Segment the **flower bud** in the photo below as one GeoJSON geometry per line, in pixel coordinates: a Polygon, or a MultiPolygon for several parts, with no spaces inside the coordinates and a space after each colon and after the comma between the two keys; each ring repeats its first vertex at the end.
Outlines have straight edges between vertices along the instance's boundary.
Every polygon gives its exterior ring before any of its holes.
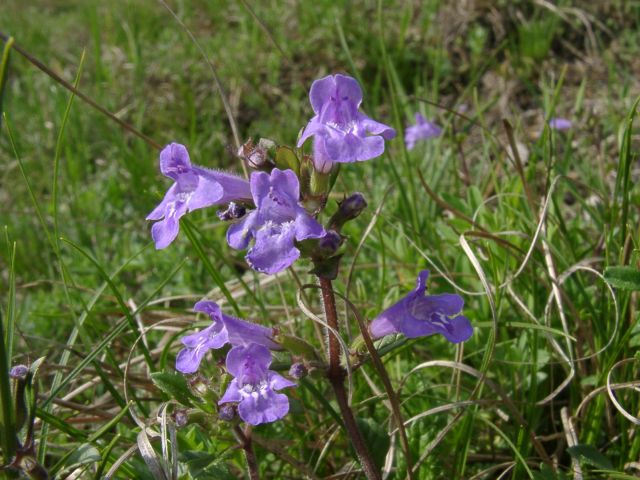
{"type": "Polygon", "coordinates": [[[338,210],[332,217],[329,222],[330,228],[334,228],[338,230],[348,221],[352,220],[359,216],[367,206],[367,203],[362,193],[356,192],[351,195],[340,202],[338,210]]]}
{"type": "Polygon", "coordinates": [[[11,368],[10,372],[9,373],[10,378],[21,380],[25,379],[29,371],[29,368],[24,365],[20,364],[11,368]]]}
{"type": "Polygon", "coordinates": [[[238,149],[237,155],[242,159],[246,161],[251,168],[261,169],[269,160],[268,151],[275,148],[275,143],[268,139],[260,139],[256,146],[251,139],[250,139],[238,149]]]}
{"type": "Polygon", "coordinates": [[[303,363],[297,362],[291,365],[289,372],[289,376],[290,376],[295,379],[300,379],[306,377],[308,373],[308,369],[307,368],[303,363]]]}
{"type": "Polygon", "coordinates": [[[225,404],[219,408],[218,414],[220,419],[224,421],[231,422],[235,418],[236,414],[236,409],[235,405],[229,404],[225,404]]]}
{"type": "Polygon", "coordinates": [[[188,418],[187,414],[185,410],[177,410],[174,414],[174,421],[176,425],[178,428],[183,427],[188,424],[188,418]]]}
{"type": "Polygon", "coordinates": [[[334,254],[338,249],[342,242],[342,238],[339,233],[333,230],[328,230],[325,235],[319,239],[318,244],[321,251],[325,256],[329,256],[334,254]]]}
{"type": "Polygon", "coordinates": [[[216,211],[218,218],[222,221],[228,221],[238,219],[244,216],[246,212],[246,208],[245,207],[234,202],[230,202],[227,208],[228,209],[216,211]]]}
{"type": "Polygon", "coordinates": [[[356,192],[351,195],[341,202],[339,210],[345,218],[349,220],[354,219],[367,207],[367,203],[362,193],[356,192]]]}
{"type": "Polygon", "coordinates": [[[201,375],[197,375],[189,379],[189,385],[193,393],[198,396],[202,397],[206,396],[209,392],[209,388],[208,381],[201,375]]]}

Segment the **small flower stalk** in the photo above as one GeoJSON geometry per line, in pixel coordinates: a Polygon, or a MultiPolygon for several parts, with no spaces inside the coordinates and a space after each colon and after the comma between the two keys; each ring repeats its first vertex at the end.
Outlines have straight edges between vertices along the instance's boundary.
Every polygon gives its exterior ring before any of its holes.
{"type": "MultiPolygon", "coordinates": [[[[317,381],[319,371],[332,387],[345,428],[367,478],[378,480],[381,476],[357,423],[347,397],[344,382],[346,377],[338,336],[344,328],[338,317],[332,280],[336,278],[349,238],[342,233],[345,225],[359,217],[368,206],[365,197],[361,192],[332,194],[341,199],[331,216],[325,216],[325,208],[335,208],[329,197],[340,173],[352,164],[381,157],[396,134],[394,129],[371,118],[361,111],[363,92],[358,82],[352,77],[336,73],[317,80],[310,86],[309,99],[314,114],[302,131],[295,148],[262,139],[256,145],[250,140],[240,147],[236,155],[249,171],[247,178],[192,164],[186,147],[178,143],[170,143],[160,152],[160,172],[173,181],[162,200],[146,219],[153,221],[151,235],[157,249],[167,248],[178,237],[180,219],[194,210],[216,206],[210,219],[225,226],[230,256],[242,250],[247,266],[258,274],[275,275],[306,260],[319,284],[324,315],[328,326],[323,358],[313,340],[283,334],[278,325],[265,326],[266,318],[247,320],[228,315],[216,301],[201,300],[192,309],[210,319],[209,325],[181,337],[175,365],[177,371],[186,375],[194,395],[211,406],[208,411],[217,421],[229,423],[245,451],[252,478],[256,475],[255,455],[251,450],[250,428],[241,430],[240,423],[256,427],[281,420],[290,413],[290,396],[300,383],[317,381]]],[[[416,289],[377,316],[369,325],[369,333],[375,339],[394,334],[402,334],[411,339],[437,334],[456,344],[466,340],[474,333],[470,321],[462,315],[463,299],[455,294],[426,295],[426,283],[429,271],[419,273],[416,289]]],[[[413,149],[417,142],[441,135],[441,129],[417,113],[416,123],[405,131],[406,148],[413,149]]],[[[175,421],[186,425],[186,417],[175,421]]]]}

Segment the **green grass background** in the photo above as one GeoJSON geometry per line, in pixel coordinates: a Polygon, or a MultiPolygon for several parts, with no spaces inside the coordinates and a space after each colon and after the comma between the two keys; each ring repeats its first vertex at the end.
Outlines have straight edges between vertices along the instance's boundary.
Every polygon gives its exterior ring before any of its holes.
{"type": "MultiPolygon", "coordinates": [[[[317,1],[293,2],[178,1],[170,3],[210,57],[229,99],[242,139],[265,137],[290,146],[312,114],[307,95],[312,80],[339,71],[359,78],[365,93],[363,108],[369,115],[402,131],[418,110],[444,127],[444,135],[407,153],[400,134],[381,159],[342,168],[333,196],[362,190],[370,208],[349,226],[345,258],[336,286],[370,319],[412,288],[419,269],[431,269],[430,292],[459,291],[466,299],[465,312],[476,328],[473,338],[457,348],[437,336],[380,346],[406,420],[446,404],[452,408],[413,420],[407,428],[417,478],[512,478],[636,478],[640,442],[633,423],[614,407],[603,385],[637,380],[637,294],[616,289],[615,300],[597,273],[612,265],[638,265],[637,141],[631,128],[623,149],[629,113],[638,93],[637,32],[640,8],[631,2],[419,2],[317,1]],[[432,360],[460,361],[482,372],[504,395],[467,373],[441,366],[411,369],[432,360]],[[571,118],[575,126],[563,134],[543,128],[549,115],[571,118]],[[579,447],[569,451],[563,408],[571,420],[579,447]],[[549,401],[539,404],[559,387],[572,369],[575,377],[549,401]],[[519,147],[521,170],[513,158],[510,140],[519,147]],[[548,198],[542,229],[536,237],[542,206],[548,198]],[[545,460],[533,446],[533,435],[549,457],[545,460]],[[478,268],[461,245],[467,240],[478,268]],[[568,364],[553,346],[553,342],[572,360],[568,364]],[[428,194],[417,172],[440,201],[428,194]],[[514,127],[510,136],[503,120],[514,127]]],[[[160,253],[152,248],[146,217],[170,183],[158,173],[157,151],[78,99],[12,51],[2,103],[0,215],[3,318],[11,363],[30,363],[40,357],[37,434],[39,461],[62,478],[100,478],[135,441],[139,429],[131,412],[157,426],[156,409],[170,398],[150,380],[151,372],[172,372],[180,331],[193,326],[192,304],[206,295],[230,305],[221,289],[221,278],[244,316],[301,336],[321,347],[312,322],[299,309],[297,280],[287,273],[270,279],[247,270],[242,253],[229,249],[213,209],[191,213],[177,241],[160,253]],[[128,397],[136,401],[116,425],[107,424],[125,406],[124,365],[142,326],[153,327],[134,350],[128,397]],[[71,457],[64,457],[71,447],[84,446],[71,457]]],[[[4,1],[0,7],[0,31],[100,104],[162,145],[175,140],[188,146],[194,164],[239,171],[231,131],[209,67],[194,44],[162,5],[153,1],[4,1]]],[[[301,465],[321,478],[357,478],[357,464],[324,399],[331,397],[327,381],[311,378],[292,393],[292,411],[285,421],[257,428],[254,433],[269,444],[256,447],[263,478],[304,478],[301,465]]],[[[179,478],[240,478],[244,461],[225,422],[193,413],[190,424],[177,431],[179,478]]],[[[389,413],[376,371],[367,364],[354,375],[353,403],[377,458],[392,455],[390,478],[406,478],[406,460],[397,440],[388,445],[389,413]]],[[[116,474],[116,478],[154,478],[136,450],[116,474]]],[[[615,391],[619,403],[632,415],[638,414],[638,393],[628,388],[615,391]]],[[[214,394],[220,391],[220,371],[211,356],[204,371],[214,394]]],[[[302,284],[314,281],[303,262],[295,267],[302,284]]],[[[340,305],[353,336],[357,330],[355,319],[340,305]]],[[[312,309],[320,311],[313,290],[307,291],[312,309]]]]}

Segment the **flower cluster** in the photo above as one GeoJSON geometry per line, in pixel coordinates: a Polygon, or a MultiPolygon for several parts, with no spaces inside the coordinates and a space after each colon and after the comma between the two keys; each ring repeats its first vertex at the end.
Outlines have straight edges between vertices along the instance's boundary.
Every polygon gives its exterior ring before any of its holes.
{"type": "Polygon", "coordinates": [[[271,349],[280,349],[279,345],[272,340],[274,330],[224,314],[215,302],[207,301],[199,301],[193,310],[208,314],[212,320],[212,324],[199,332],[182,337],[184,348],[178,354],[176,360],[176,369],[185,374],[196,373],[205,354],[212,349],[219,349],[230,343],[232,347],[227,354],[226,363],[227,371],[234,377],[218,404],[238,402],[238,412],[242,420],[253,425],[275,421],[287,414],[289,406],[287,397],[275,391],[296,385],[268,368],[272,362],[271,349]]]}
{"type": "Polygon", "coordinates": [[[299,249],[295,247],[294,242],[313,238],[317,239],[325,236],[325,230],[299,203],[300,190],[298,179],[292,170],[282,171],[274,167],[270,175],[264,172],[256,172],[251,175],[251,190],[256,208],[249,213],[239,222],[232,225],[227,232],[227,242],[233,249],[246,249],[253,238],[254,244],[248,252],[246,259],[250,266],[258,271],[269,274],[274,274],[290,266],[300,255],[299,249]]]}
{"type": "MultiPolygon", "coordinates": [[[[324,279],[335,279],[342,254],[338,252],[344,240],[341,230],[345,223],[354,219],[368,206],[361,192],[352,194],[340,202],[336,212],[323,225],[318,219],[326,204],[331,186],[330,175],[336,173],[336,164],[359,162],[381,156],[385,150],[385,142],[397,136],[394,129],[367,116],[360,109],[363,98],[362,88],[354,78],[338,74],[319,79],[312,84],[309,96],[314,115],[303,130],[295,149],[280,147],[270,140],[261,139],[256,145],[250,140],[238,150],[238,157],[251,171],[248,180],[237,175],[208,169],[191,163],[186,147],[177,143],[166,146],[160,154],[160,171],[174,182],[160,203],[146,218],[154,221],[151,234],[157,249],[167,248],[178,236],[180,218],[192,210],[218,205],[217,218],[229,224],[225,239],[232,249],[247,250],[245,258],[248,265],[257,272],[275,274],[291,266],[300,258],[307,258],[314,263],[313,273],[324,279]],[[312,138],[312,155],[304,154],[305,142],[312,138]]],[[[216,302],[202,300],[194,306],[194,311],[208,314],[212,323],[198,332],[184,336],[181,340],[184,347],[176,357],[176,369],[186,375],[196,374],[208,351],[227,348],[226,371],[232,378],[218,401],[220,419],[232,420],[236,412],[245,423],[256,425],[276,421],[289,413],[289,399],[279,391],[297,385],[271,369],[273,350],[286,350],[286,342],[276,335],[273,329],[224,314],[216,302]]],[[[412,338],[439,333],[455,344],[469,339],[473,330],[468,319],[460,314],[464,302],[459,295],[446,294],[429,296],[425,294],[428,271],[419,274],[417,289],[380,314],[369,326],[373,338],[400,333],[412,338]]],[[[418,141],[439,136],[442,130],[417,113],[416,124],[408,128],[405,134],[407,148],[412,149],[418,141]]],[[[288,376],[297,380],[307,374],[309,367],[294,357],[288,376]]]]}

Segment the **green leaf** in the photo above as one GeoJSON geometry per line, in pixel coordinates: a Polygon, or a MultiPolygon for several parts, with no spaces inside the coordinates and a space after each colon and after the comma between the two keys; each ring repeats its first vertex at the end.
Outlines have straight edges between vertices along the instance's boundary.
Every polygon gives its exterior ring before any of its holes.
{"type": "Polygon", "coordinates": [[[295,174],[299,176],[300,162],[294,151],[290,147],[282,146],[277,148],[275,156],[275,162],[277,167],[283,170],[289,169],[293,170],[295,174]]]}
{"type": "Polygon", "coordinates": [[[97,448],[88,443],[84,443],[79,446],[70,456],[65,466],[65,470],[68,470],[69,468],[90,463],[99,462],[102,458],[97,448]]]}
{"type": "Polygon", "coordinates": [[[387,453],[390,447],[390,439],[383,427],[373,419],[369,418],[356,418],[356,421],[363,435],[365,442],[373,456],[373,459],[377,467],[382,468],[387,453]]]}
{"type": "Polygon", "coordinates": [[[282,345],[284,349],[295,355],[300,355],[306,359],[311,360],[319,360],[321,357],[313,346],[305,340],[296,336],[284,334],[278,334],[275,339],[282,345]]]}
{"type": "Polygon", "coordinates": [[[191,478],[201,480],[233,480],[237,478],[231,474],[227,466],[223,462],[224,458],[214,458],[210,453],[201,451],[193,451],[191,450],[182,452],[183,462],[187,469],[191,478]]]}
{"type": "Polygon", "coordinates": [[[606,470],[613,470],[614,468],[610,460],[597,449],[591,445],[579,444],[567,449],[568,453],[575,459],[590,465],[606,470]]]}
{"type": "Polygon", "coordinates": [[[540,464],[540,471],[533,471],[533,480],[568,480],[569,478],[566,474],[559,470],[555,472],[550,466],[545,464],[540,464]]]}
{"type": "Polygon", "coordinates": [[[195,407],[200,401],[190,390],[184,376],[180,374],[165,372],[156,372],[151,374],[151,378],[154,384],[171,398],[186,406],[195,407]]]}
{"type": "MultiPolygon", "coordinates": [[[[10,53],[14,42],[14,37],[9,37],[5,44],[0,62],[0,112],[3,112],[2,108],[7,76],[9,68],[10,53]]],[[[1,125],[1,116],[0,118],[0,127],[1,125]]]]}
{"type": "Polygon", "coordinates": [[[607,267],[604,272],[604,278],[610,285],[616,288],[631,290],[640,290],[640,270],[634,267],[628,266],[615,266],[613,267],[607,267]]]}

